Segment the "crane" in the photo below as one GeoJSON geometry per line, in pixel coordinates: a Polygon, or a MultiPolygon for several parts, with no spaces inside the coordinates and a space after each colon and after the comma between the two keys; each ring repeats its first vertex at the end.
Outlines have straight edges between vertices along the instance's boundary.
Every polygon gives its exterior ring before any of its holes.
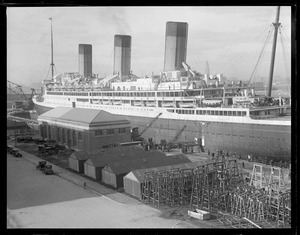
{"type": "Polygon", "coordinates": [[[32,102],[32,97],[37,94],[36,93],[35,91],[32,87],[31,90],[32,91],[30,97],[28,98],[23,91],[22,86],[12,82],[8,80],[7,81],[7,89],[18,96],[23,100],[27,101],[28,103],[28,109],[33,109],[34,105],[33,100],[32,102]]]}

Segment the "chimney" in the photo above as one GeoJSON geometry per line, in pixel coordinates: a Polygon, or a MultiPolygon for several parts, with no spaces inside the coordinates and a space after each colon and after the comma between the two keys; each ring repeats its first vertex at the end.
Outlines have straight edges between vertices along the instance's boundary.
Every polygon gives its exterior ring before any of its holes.
{"type": "Polygon", "coordinates": [[[188,33],[188,24],[184,22],[167,22],[166,25],[165,49],[164,68],[164,72],[178,70],[183,69],[182,62],[186,62],[187,41],[188,33]]]}
{"type": "Polygon", "coordinates": [[[79,69],[79,73],[85,77],[92,77],[92,45],[88,44],[79,44],[79,56],[78,61],[79,69]]]}
{"type": "Polygon", "coordinates": [[[131,60],[131,36],[129,35],[115,35],[114,38],[114,59],[113,74],[119,74],[122,80],[122,81],[127,79],[128,78],[130,74],[131,60]]]}

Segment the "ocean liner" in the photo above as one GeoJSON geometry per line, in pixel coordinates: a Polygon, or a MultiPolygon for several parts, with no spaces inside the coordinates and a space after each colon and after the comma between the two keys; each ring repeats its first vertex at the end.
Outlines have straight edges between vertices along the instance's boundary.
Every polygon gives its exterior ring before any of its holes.
{"type": "MultiPolygon", "coordinates": [[[[53,71],[53,44],[51,44],[52,52],[52,80],[43,80],[44,84],[42,96],[33,96],[33,101],[39,115],[58,106],[97,109],[101,109],[117,115],[121,115],[131,122],[132,127],[138,127],[141,135],[146,139],[151,138],[157,142],[164,139],[172,143],[197,141],[203,151],[211,151],[222,150],[241,155],[267,156],[291,158],[291,118],[289,114],[290,103],[280,97],[271,99],[272,81],[268,84],[269,93],[267,97],[256,96],[254,89],[240,82],[224,85],[222,79],[222,75],[202,74],[191,69],[186,62],[186,55],[188,28],[188,24],[184,22],[166,22],[164,71],[157,75],[138,77],[133,74],[130,69],[131,49],[131,35],[114,35],[114,57],[113,74],[101,80],[92,74],[91,60],[92,50],[91,45],[79,44],[79,73],[66,73],[54,76],[53,71]]],[[[279,6],[276,17],[274,37],[277,37],[277,31],[279,16],[279,6]]],[[[273,56],[275,56],[276,40],[273,46],[273,56]]],[[[52,37],[52,20],[51,22],[51,39],[52,37]]],[[[272,71],[274,64],[270,66],[272,71]]]]}

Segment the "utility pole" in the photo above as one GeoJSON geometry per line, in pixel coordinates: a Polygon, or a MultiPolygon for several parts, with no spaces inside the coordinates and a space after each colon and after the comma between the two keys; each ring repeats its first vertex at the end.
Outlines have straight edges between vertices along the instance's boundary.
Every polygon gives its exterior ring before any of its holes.
{"type": "Polygon", "coordinates": [[[272,87],[273,75],[274,69],[275,55],[276,51],[276,47],[277,39],[278,29],[280,25],[279,21],[280,7],[281,6],[278,6],[276,16],[275,23],[273,23],[275,29],[274,32],[273,42],[272,51],[271,61],[270,68],[269,76],[268,93],[268,97],[271,97],[272,87]]]}

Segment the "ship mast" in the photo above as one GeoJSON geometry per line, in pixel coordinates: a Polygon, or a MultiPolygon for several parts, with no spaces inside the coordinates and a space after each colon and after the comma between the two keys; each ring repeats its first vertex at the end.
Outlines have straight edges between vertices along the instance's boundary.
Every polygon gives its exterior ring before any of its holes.
{"type": "Polygon", "coordinates": [[[272,51],[271,61],[270,66],[269,77],[268,90],[268,94],[267,92],[268,97],[271,97],[272,87],[273,78],[274,66],[275,59],[276,47],[277,40],[278,28],[280,25],[279,20],[280,6],[278,6],[277,9],[276,18],[274,23],[273,24],[275,29],[274,32],[273,42],[272,51]]]}
{"type": "Polygon", "coordinates": [[[53,39],[52,24],[52,17],[48,19],[51,20],[51,62],[50,66],[51,64],[52,79],[53,81],[54,75],[54,69],[53,54],[53,39]]]}

